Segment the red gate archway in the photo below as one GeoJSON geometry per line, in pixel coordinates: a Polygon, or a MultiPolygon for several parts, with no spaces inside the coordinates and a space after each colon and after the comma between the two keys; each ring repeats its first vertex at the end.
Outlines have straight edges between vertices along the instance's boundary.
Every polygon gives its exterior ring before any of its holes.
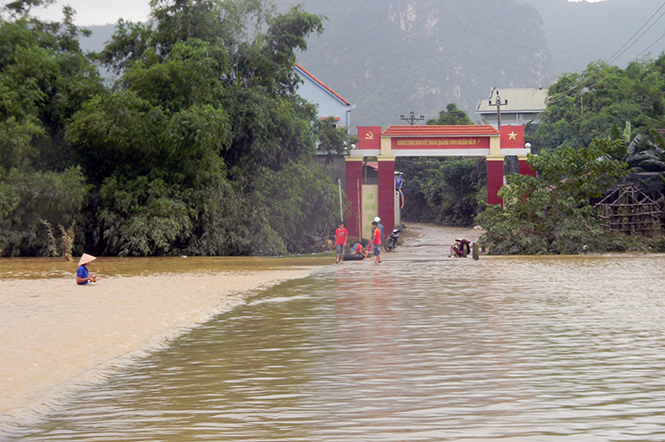
{"type": "Polygon", "coordinates": [[[530,152],[524,146],[523,126],[502,126],[499,131],[490,125],[430,126],[410,126],[398,125],[388,127],[384,132],[380,126],[358,127],[359,145],[346,158],[346,188],[348,207],[346,223],[350,236],[360,237],[362,233],[363,200],[361,187],[362,179],[362,162],[364,157],[376,156],[378,160],[378,185],[377,212],[388,233],[395,225],[395,195],[394,162],[398,156],[484,156],[487,160],[487,200],[489,204],[502,204],[497,192],[503,184],[503,163],[505,155],[517,155],[520,165],[520,174],[535,174],[526,161],[526,155],[530,152]]]}

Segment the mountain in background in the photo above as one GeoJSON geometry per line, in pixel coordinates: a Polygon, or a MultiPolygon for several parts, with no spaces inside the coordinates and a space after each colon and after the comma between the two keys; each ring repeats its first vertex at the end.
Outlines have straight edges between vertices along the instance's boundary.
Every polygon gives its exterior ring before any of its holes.
{"type": "MultiPolygon", "coordinates": [[[[540,16],[534,7],[518,4],[516,0],[467,0],[461,1],[439,0],[337,0],[304,0],[304,7],[308,12],[325,15],[327,19],[323,36],[309,38],[308,51],[297,56],[300,64],[357,107],[351,116],[354,125],[375,125],[406,124],[399,118],[412,112],[432,119],[451,102],[457,103],[460,108],[473,112],[479,98],[486,98],[492,86],[505,87],[546,87],[554,77],[554,69],[548,53],[540,16]]],[[[284,10],[297,2],[289,0],[276,0],[280,9],[284,10]]]]}
{"type": "MultiPolygon", "coordinates": [[[[634,0],[611,0],[595,3],[571,3],[566,0],[393,0],[275,0],[281,12],[300,2],[306,11],[327,16],[322,36],[312,36],[308,42],[308,51],[298,56],[298,63],[357,107],[352,116],[352,125],[377,125],[406,124],[399,118],[412,112],[432,119],[452,101],[472,116],[479,99],[487,99],[491,87],[548,87],[560,73],[581,71],[591,62],[610,59],[649,19],[663,3],[659,0],[634,0]]],[[[642,39],[613,62],[621,67],[661,36],[663,27],[656,25],[642,39]]],[[[100,50],[112,34],[113,26],[92,27],[93,36],[81,42],[85,50],[100,50]]],[[[657,56],[665,47],[665,38],[649,49],[657,56]]]]}
{"type": "Polygon", "coordinates": [[[623,68],[629,61],[639,56],[645,56],[650,53],[654,57],[660,55],[665,49],[665,20],[657,21],[665,15],[665,6],[661,0],[610,0],[593,3],[584,2],[572,3],[565,0],[517,0],[521,3],[532,5],[538,10],[543,20],[543,30],[556,73],[579,72],[585,69],[589,63],[602,60],[623,68]],[[625,52],[614,60],[609,61],[620,49],[625,52]],[[644,34],[639,40],[630,40],[633,36],[637,37],[644,34]]]}

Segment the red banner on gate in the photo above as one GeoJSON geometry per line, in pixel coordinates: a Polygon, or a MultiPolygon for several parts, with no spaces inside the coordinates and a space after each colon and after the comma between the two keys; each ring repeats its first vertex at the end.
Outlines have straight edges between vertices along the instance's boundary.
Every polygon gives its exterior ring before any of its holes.
{"type": "Polygon", "coordinates": [[[382,130],[381,126],[373,126],[365,127],[357,126],[359,142],[358,145],[358,149],[381,150],[381,134],[382,130]]]}
{"type": "Polygon", "coordinates": [[[489,138],[463,137],[406,137],[402,138],[391,138],[391,145],[392,149],[478,149],[489,149],[489,138]]]}

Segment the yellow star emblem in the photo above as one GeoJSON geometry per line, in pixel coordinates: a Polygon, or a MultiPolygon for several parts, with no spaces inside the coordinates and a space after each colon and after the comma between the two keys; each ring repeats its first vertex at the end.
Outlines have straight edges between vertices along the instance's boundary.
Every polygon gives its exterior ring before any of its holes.
{"type": "Polygon", "coordinates": [[[516,140],[516,137],[517,135],[514,131],[508,134],[509,136],[509,140],[516,140]]]}

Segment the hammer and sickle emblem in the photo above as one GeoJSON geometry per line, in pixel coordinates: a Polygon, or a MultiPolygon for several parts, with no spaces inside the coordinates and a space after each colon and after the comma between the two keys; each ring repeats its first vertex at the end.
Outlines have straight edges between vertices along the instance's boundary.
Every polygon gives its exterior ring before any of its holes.
{"type": "Polygon", "coordinates": [[[374,139],[373,134],[373,132],[367,132],[366,137],[365,135],[365,140],[372,140],[374,139]]]}

